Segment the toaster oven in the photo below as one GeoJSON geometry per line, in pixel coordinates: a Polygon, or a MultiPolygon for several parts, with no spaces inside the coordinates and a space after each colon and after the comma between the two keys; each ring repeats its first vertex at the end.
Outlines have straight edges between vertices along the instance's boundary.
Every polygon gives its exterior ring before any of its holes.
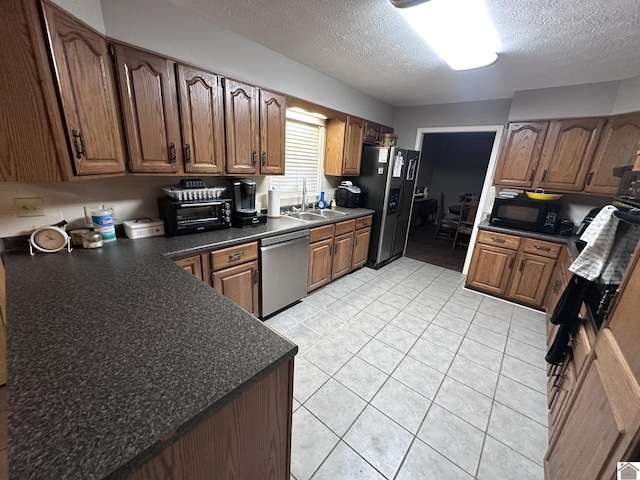
{"type": "Polygon", "coordinates": [[[232,203],[231,199],[223,199],[192,201],[182,201],[176,200],[166,197],[160,197],[158,200],[159,216],[163,219],[165,226],[165,235],[168,237],[185,234],[227,228],[231,227],[231,207],[232,203]]]}

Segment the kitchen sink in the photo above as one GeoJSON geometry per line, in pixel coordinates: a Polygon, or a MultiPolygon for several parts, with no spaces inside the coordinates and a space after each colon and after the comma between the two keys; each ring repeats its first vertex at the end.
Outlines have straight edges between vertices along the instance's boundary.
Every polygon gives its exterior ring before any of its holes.
{"type": "Polygon", "coordinates": [[[313,213],[315,215],[319,215],[326,218],[330,218],[342,216],[346,215],[345,213],[336,211],[335,210],[321,209],[314,209],[309,212],[309,213],[313,213]]]}
{"type": "Polygon", "coordinates": [[[293,218],[304,221],[308,221],[317,220],[321,218],[323,218],[323,216],[315,213],[305,212],[294,212],[296,213],[291,213],[287,216],[291,218],[293,218]]]}

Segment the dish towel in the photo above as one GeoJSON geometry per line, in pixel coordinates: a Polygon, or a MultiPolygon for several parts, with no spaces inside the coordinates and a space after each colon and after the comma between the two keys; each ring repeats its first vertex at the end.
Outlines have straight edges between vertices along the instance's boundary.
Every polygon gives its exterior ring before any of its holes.
{"type": "Polygon", "coordinates": [[[607,205],[601,210],[584,232],[580,238],[581,240],[587,242],[586,246],[569,268],[571,272],[590,281],[592,281],[599,277],[607,263],[614,242],[619,220],[614,214],[617,209],[612,205],[607,205]]]}

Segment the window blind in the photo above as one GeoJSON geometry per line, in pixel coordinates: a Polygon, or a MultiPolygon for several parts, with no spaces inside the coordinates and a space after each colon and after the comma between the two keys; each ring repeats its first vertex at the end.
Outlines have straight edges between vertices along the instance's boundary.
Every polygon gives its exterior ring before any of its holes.
{"type": "Polygon", "coordinates": [[[306,179],[307,189],[307,195],[318,194],[320,189],[320,167],[322,163],[323,147],[324,127],[319,125],[295,120],[287,119],[286,124],[285,151],[285,176],[271,176],[271,185],[276,187],[284,195],[298,195],[302,193],[303,178],[306,179]]]}

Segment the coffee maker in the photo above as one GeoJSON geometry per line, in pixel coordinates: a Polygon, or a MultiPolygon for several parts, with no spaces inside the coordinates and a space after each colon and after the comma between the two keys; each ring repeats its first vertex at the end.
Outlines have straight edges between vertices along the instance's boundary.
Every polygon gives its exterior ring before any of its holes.
{"type": "Polygon", "coordinates": [[[258,225],[266,223],[267,216],[257,211],[255,206],[256,194],[256,182],[250,179],[234,179],[232,182],[232,191],[234,207],[233,206],[232,225],[239,228],[258,225]]]}

